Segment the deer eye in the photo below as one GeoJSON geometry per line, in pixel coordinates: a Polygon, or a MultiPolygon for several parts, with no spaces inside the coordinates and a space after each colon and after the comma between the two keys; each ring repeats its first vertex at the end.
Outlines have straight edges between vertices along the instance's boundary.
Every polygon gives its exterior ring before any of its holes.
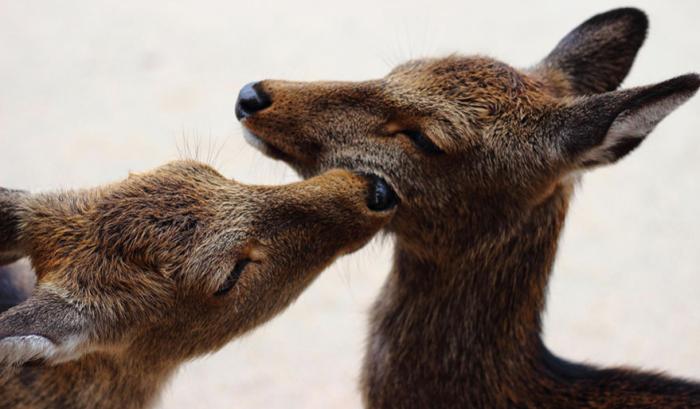
{"type": "Polygon", "coordinates": [[[214,294],[214,296],[221,296],[226,294],[234,287],[236,283],[239,279],[242,273],[246,267],[251,261],[250,259],[244,259],[238,261],[221,286],[214,294]]]}
{"type": "Polygon", "coordinates": [[[397,133],[404,135],[410,139],[419,149],[428,154],[433,155],[437,155],[444,154],[444,151],[440,148],[431,140],[427,137],[419,130],[404,130],[397,133]]]}

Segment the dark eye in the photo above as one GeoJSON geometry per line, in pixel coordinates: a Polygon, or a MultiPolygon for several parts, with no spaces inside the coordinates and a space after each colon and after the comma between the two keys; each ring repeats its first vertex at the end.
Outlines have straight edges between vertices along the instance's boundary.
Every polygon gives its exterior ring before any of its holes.
{"type": "Polygon", "coordinates": [[[436,145],[427,137],[420,131],[416,130],[404,130],[398,133],[405,135],[420,149],[426,153],[433,155],[437,155],[444,154],[444,151],[436,145]]]}
{"type": "Polygon", "coordinates": [[[233,288],[240,277],[245,268],[251,261],[250,259],[244,259],[238,261],[224,282],[218,290],[214,294],[214,296],[221,296],[226,294],[233,288]]]}

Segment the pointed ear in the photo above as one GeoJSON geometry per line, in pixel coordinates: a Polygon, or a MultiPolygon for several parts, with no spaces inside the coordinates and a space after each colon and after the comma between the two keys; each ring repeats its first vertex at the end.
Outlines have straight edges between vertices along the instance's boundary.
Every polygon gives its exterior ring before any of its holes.
{"type": "Polygon", "coordinates": [[[589,167],[613,163],[637,147],[663,118],[695,94],[700,86],[700,77],[696,74],[687,74],[658,84],[578,98],[557,113],[555,122],[555,142],[567,163],[572,163],[576,167],[589,167]]]}
{"type": "Polygon", "coordinates": [[[8,264],[20,258],[24,255],[20,241],[20,226],[21,222],[19,214],[20,204],[21,199],[29,194],[25,192],[0,188],[0,265],[8,264]]]}
{"type": "Polygon", "coordinates": [[[645,39],[648,26],[647,16],[641,10],[633,8],[620,8],[596,15],[584,22],[564,37],[536,69],[546,78],[551,76],[558,77],[564,76],[575,95],[585,95],[615,90],[622,82],[627,75],[638,52],[645,39]]]}
{"type": "Polygon", "coordinates": [[[34,296],[0,315],[0,365],[19,365],[29,361],[40,360],[52,364],[68,361],[77,358],[88,351],[88,321],[79,308],[68,302],[58,295],[42,289],[34,296]]]}

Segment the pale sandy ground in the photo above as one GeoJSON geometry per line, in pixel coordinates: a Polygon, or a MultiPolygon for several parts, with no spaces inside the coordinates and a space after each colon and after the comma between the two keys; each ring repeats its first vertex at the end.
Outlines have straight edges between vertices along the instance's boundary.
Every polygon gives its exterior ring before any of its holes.
{"type": "MultiPolygon", "coordinates": [[[[598,1],[575,2],[419,1],[290,1],[286,2],[24,1],[0,1],[0,185],[35,190],[93,185],[125,177],[128,170],[144,170],[178,157],[178,144],[199,142],[203,158],[223,145],[214,161],[223,173],[247,182],[281,183],[297,177],[283,165],[264,158],[244,143],[232,111],[237,89],[248,81],[271,77],[295,79],[364,79],[383,75],[394,64],[412,56],[439,55],[455,51],[489,54],[522,66],[536,62],[571,28],[596,12],[627,3],[598,1]]],[[[586,177],[573,206],[550,292],[546,326],[546,341],[555,351],[572,358],[606,364],[625,363],[700,378],[700,219],[697,202],[700,198],[700,98],[696,98],[666,120],[635,154],[614,168],[599,170],[586,177]]],[[[283,316],[251,335],[210,356],[184,366],[162,396],[161,408],[357,408],[360,404],[356,386],[365,333],[366,312],[388,270],[391,242],[385,240],[339,262],[319,279],[283,316]]],[[[626,84],[639,85],[700,69],[700,1],[635,1],[651,15],[651,34],[626,84]]]]}

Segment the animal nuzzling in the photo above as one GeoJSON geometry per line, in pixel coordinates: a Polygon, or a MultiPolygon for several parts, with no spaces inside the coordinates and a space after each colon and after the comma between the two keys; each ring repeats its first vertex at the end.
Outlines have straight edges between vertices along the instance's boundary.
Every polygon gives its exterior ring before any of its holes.
{"type": "Polygon", "coordinates": [[[0,314],[0,408],[142,408],[150,405],[167,379],[183,361],[211,352],[267,321],[284,309],[335,259],[362,246],[390,220],[398,203],[383,178],[334,169],[306,181],[280,186],[257,186],[241,184],[226,178],[207,165],[191,161],[176,161],[149,172],[130,175],[126,180],[98,188],[42,194],[0,190],[0,265],[0,275],[8,272],[7,264],[21,257],[29,257],[38,281],[31,296],[0,314]]]}
{"type": "Polygon", "coordinates": [[[596,15],[568,33],[542,61],[530,69],[518,69],[484,55],[415,59],[399,66],[383,78],[359,82],[298,82],[266,80],[245,86],[235,107],[248,141],[268,156],[283,160],[307,178],[334,167],[382,175],[395,189],[402,203],[387,229],[396,235],[394,266],[373,308],[362,380],[363,395],[367,408],[561,408],[680,407],[700,406],[700,384],[629,369],[602,369],[566,362],[549,352],[541,338],[546,289],[575,181],[583,171],[616,162],[638,147],[660,121],[695,94],[700,84],[698,74],[688,74],[650,85],[618,90],[646,37],[648,24],[646,14],[634,8],[623,8],[596,15]]]}

